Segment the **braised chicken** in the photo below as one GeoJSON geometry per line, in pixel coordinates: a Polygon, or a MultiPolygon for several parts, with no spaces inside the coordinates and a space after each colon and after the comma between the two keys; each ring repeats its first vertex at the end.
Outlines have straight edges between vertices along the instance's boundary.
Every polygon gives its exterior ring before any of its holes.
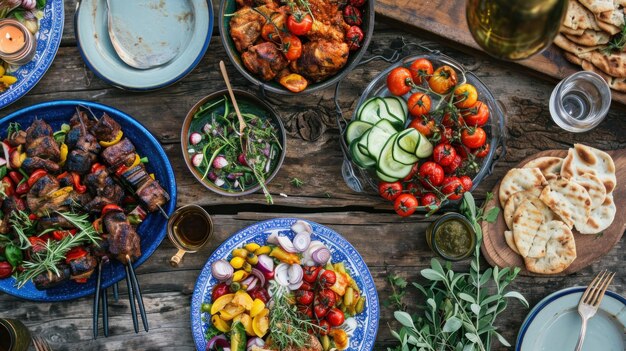
{"type": "Polygon", "coordinates": [[[321,81],[330,76],[335,74],[346,64],[349,53],[349,49],[347,44],[343,42],[334,42],[323,40],[313,41],[304,44],[302,55],[297,61],[292,62],[291,66],[292,70],[315,82],[321,81]]]}
{"type": "Polygon", "coordinates": [[[282,53],[273,43],[267,42],[262,43],[251,47],[247,51],[242,54],[242,60],[246,68],[254,74],[259,76],[264,80],[272,80],[282,70],[288,65],[288,62],[282,53]]]}
{"type": "Polygon", "coordinates": [[[263,16],[250,7],[244,7],[236,12],[230,20],[231,36],[236,48],[239,52],[243,52],[253,45],[261,35],[262,26],[264,25],[265,21],[263,16]]]}

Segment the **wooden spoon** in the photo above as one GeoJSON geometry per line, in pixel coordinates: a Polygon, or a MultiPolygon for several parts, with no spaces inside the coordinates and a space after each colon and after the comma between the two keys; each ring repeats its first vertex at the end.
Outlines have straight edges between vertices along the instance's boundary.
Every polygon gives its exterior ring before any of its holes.
{"type": "Polygon", "coordinates": [[[219,65],[223,78],[225,82],[232,102],[237,116],[239,121],[239,127],[240,139],[243,135],[243,131],[247,126],[241,114],[236,101],[234,93],[231,86],[227,71],[225,66],[224,61],[220,61],[219,65]]]}

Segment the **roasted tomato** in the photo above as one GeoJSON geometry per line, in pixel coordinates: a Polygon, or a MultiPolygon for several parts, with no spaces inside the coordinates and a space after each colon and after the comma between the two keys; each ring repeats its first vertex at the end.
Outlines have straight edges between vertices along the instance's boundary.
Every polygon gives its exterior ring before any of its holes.
{"type": "Polygon", "coordinates": [[[465,191],[470,191],[473,185],[472,179],[468,176],[466,175],[462,175],[464,176],[460,176],[459,179],[465,191]]]}
{"type": "Polygon", "coordinates": [[[451,164],[456,156],[456,150],[450,144],[446,143],[440,143],[434,148],[433,153],[433,158],[435,162],[442,166],[447,166],[451,164]]]}
{"type": "Polygon", "coordinates": [[[423,116],[420,118],[414,118],[409,125],[410,128],[414,128],[424,136],[427,137],[431,137],[437,129],[435,122],[431,119],[427,117],[423,116]]]}
{"type": "Polygon", "coordinates": [[[475,105],[477,101],[478,96],[476,88],[472,85],[468,83],[464,83],[456,87],[454,91],[454,96],[453,100],[455,105],[459,108],[469,108],[475,105]]]}
{"type": "Polygon", "coordinates": [[[458,168],[462,163],[463,159],[460,155],[456,154],[454,158],[450,164],[442,167],[444,169],[444,173],[447,174],[453,174],[458,168]]]}
{"type": "Polygon", "coordinates": [[[319,323],[320,330],[319,332],[321,336],[327,335],[331,328],[331,327],[330,323],[325,319],[321,319],[319,323]]]}
{"type": "Polygon", "coordinates": [[[411,87],[410,82],[412,82],[411,73],[408,68],[402,67],[397,67],[392,70],[387,77],[387,86],[390,91],[393,95],[400,96],[404,95],[410,91],[411,87]]]}
{"type": "Polygon", "coordinates": [[[403,187],[400,181],[395,182],[380,182],[378,188],[380,196],[387,200],[392,201],[394,200],[402,193],[403,187]]]}
{"type": "MultiPolygon", "coordinates": [[[[322,306],[326,308],[327,310],[335,306],[336,300],[336,296],[335,292],[329,289],[322,289],[322,290],[318,292],[317,296],[315,296],[314,303],[316,307],[318,306],[322,306]]],[[[323,273],[328,272],[330,272],[328,270],[323,273]]]]}
{"type": "MultiPolygon", "coordinates": [[[[305,282],[312,284],[316,282],[318,276],[321,269],[321,267],[317,266],[307,266],[306,268],[305,266],[303,278],[305,282]]],[[[311,289],[306,289],[309,290],[311,289]]]]}
{"type": "Polygon", "coordinates": [[[443,65],[435,70],[432,75],[428,81],[430,88],[436,93],[441,94],[445,94],[449,92],[457,83],[457,74],[455,70],[451,67],[447,65],[443,65]]]}
{"type": "Polygon", "coordinates": [[[219,283],[213,288],[212,293],[212,299],[213,303],[215,301],[220,297],[229,293],[230,292],[229,287],[226,283],[219,283]]]}
{"type": "Polygon", "coordinates": [[[270,21],[266,22],[262,28],[261,36],[265,41],[269,41],[278,42],[280,41],[279,37],[281,30],[285,28],[286,16],[284,13],[276,12],[270,16],[270,21]]]}
{"type": "Polygon", "coordinates": [[[411,182],[406,185],[406,191],[410,194],[412,194],[418,198],[421,193],[421,189],[417,183],[411,182]]]}
{"type": "Polygon", "coordinates": [[[442,184],[442,192],[451,200],[456,200],[460,199],[465,191],[464,187],[459,178],[455,176],[445,178],[442,184]]]}
{"type": "Polygon", "coordinates": [[[459,114],[452,114],[448,112],[449,113],[445,113],[443,117],[441,122],[443,126],[450,127],[457,127],[464,126],[465,124],[464,118],[459,114]]]}
{"type": "Polygon", "coordinates": [[[413,214],[418,206],[419,205],[416,197],[411,194],[405,193],[397,197],[394,203],[394,208],[397,214],[403,217],[407,217],[413,214]]]}
{"type": "Polygon", "coordinates": [[[434,69],[432,64],[430,60],[423,58],[421,58],[414,61],[409,67],[412,77],[413,81],[417,84],[421,84],[423,81],[427,81],[433,73],[434,69]]]}
{"type": "Polygon", "coordinates": [[[413,180],[414,176],[418,173],[419,169],[419,164],[417,163],[412,166],[411,170],[408,175],[404,178],[403,179],[404,182],[413,180]]]}
{"type": "Polygon", "coordinates": [[[289,31],[293,34],[298,36],[305,35],[311,30],[313,22],[311,15],[300,12],[295,13],[290,15],[287,19],[287,27],[289,31]]]}
{"type": "Polygon", "coordinates": [[[455,134],[451,127],[444,127],[442,132],[441,130],[440,133],[440,142],[443,143],[451,143],[456,140],[455,139],[455,134]]]}
{"type": "Polygon", "coordinates": [[[297,290],[295,293],[296,302],[299,304],[304,305],[309,305],[313,302],[314,298],[314,294],[312,291],[302,290],[297,290]]]}
{"type": "Polygon", "coordinates": [[[491,144],[487,143],[486,144],[474,151],[474,155],[478,158],[483,158],[487,156],[490,150],[490,145],[491,144]]]}
{"type": "Polygon", "coordinates": [[[489,110],[487,105],[480,101],[479,101],[463,113],[463,115],[467,125],[472,126],[476,126],[480,127],[484,125],[488,122],[489,116],[489,110]]]}
{"type": "Polygon", "coordinates": [[[335,284],[336,280],[336,275],[334,271],[330,270],[326,270],[320,274],[319,275],[319,281],[320,285],[324,288],[328,288],[335,284]]]}
{"type": "Polygon", "coordinates": [[[481,127],[472,128],[464,129],[461,134],[461,140],[464,145],[471,149],[481,148],[486,142],[486,133],[481,127]]]}
{"type": "Polygon", "coordinates": [[[279,83],[292,92],[297,93],[305,90],[308,85],[308,81],[302,76],[295,73],[291,73],[284,76],[279,79],[279,83]]]}
{"type": "Polygon", "coordinates": [[[441,166],[434,162],[429,161],[422,164],[419,171],[420,180],[424,186],[428,187],[433,186],[438,186],[442,183],[444,176],[444,171],[441,166]]]}
{"type": "Polygon", "coordinates": [[[354,51],[358,50],[361,46],[361,42],[362,42],[364,37],[364,33],[363,32],[359,26],[352,26],[347,30],[345,39],[350,51],[354,51]]]}
{"type": "Polygon", "coordinates": [[[440,205],[440,201],[438,197],[433,193],[425,193],[421,198],[421,205],[424,206],[430,206],[435,205],[433,206],[438,206],[440,205]]]}
{"type": "Polygon", "coordinates": [[[419,92],[411,95],[409,98],[407,103],[409,108],[409,113],[414,117],[418,117],[426,114],[430,111],[431,105],[431,98],[427,95],[423,93],[419,92]]]}
{"type": "Polygon", "coordinates": [[[337,308],[333,307],[328,312],[326,316],[326,319],[328,322],[332,327],[337,327],[344,323],[345,317],[343,312],[337,308]]]}
{"type": "Polygon", "coordinates": [[[287,60],[292,61],[297,60],[301,56],[302,52],[302,45],[301,41],[297,36],[293,35],[282,35],[282,49],[283,53],[287,59],[287,60]]]}
{"type": "Polygon", "coordinates": [[[362,15],[360,11],[357,7],[351,5],[347,5],[344,9],[343,12],[343,16],[346,23],[352,26],[360,26],[362,23],[362,15]]]}

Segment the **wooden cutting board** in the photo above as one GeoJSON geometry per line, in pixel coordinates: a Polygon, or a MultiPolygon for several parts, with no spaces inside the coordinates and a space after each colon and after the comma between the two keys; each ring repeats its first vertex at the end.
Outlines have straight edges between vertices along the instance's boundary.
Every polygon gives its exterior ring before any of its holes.
{"type": "MultiPolygon", "coordinates": [[[[616,168],[617,186],[613,193],[617,211],[613,224],[599,235],[585,235],[574,232],[577,253],[577,257],[567,269],[558,275],[568,275],[583,269],[609,252],[620,239],[626,228],[626,218],[623,214],[626,207],[626,150],[620,150],[606,151],[614,160],[616,168]]],[[[486,206],[486,211],[495,206],[500,207],[500,213],[495,223],[482,222],[483,236],[482,253],[491,266],[510,267],[516,266],[523,269],[519,274],[541,276],[537,274],[526,271],[522,257],[510,249],[504,238],[504,231],[508,230],[503,215],[503,205],[499,204],[498,195],[500,181],[492,191],[494,198],[486,206]]],[[[554,156],[563,157],[567,156],[567,150],[550,150],[540,152],[522,161],[517,167],[521,167],[529,161],[542,156],[554,156]]]]}
{"type": "MultiPolygon", "coordinates": [[[[376,13],[381,16],[393,21],[402,26],[403,29],[421,34],[429,34],[451,42],[461,44],[466,47],[482,51],[471,35],[468,28],[465,13],[465,1],[455,0],[430,0],[426,1],[416,0],[376,0],[376,13]]],[[[552,45],[541,53],[527,59],[514,62],[540,74],[536,76],[549,77],[559,80],[568,76],[582,69],[567,61],[558,47],[552,45]]],[[[626,106],[626,94],[612,91],[613,100],[626,106]]]]}

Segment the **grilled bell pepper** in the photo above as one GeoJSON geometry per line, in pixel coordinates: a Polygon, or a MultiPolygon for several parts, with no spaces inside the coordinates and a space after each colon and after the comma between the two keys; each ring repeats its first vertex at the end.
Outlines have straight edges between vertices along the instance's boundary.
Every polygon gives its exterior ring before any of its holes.
{"type": "Polygon", "coordinates": [[[47,172],[43,169],[38,169],[31,173],[31,174],[27,181],[28,186],[31,187],[41,178],[47,174],[47,172]]]}
{"type": "Polygon", "coordinates": [[[81,184],[80,181],[81,181],[80,176],[78,173],[74,172],[71,173],[72,177],[72,180],[74,188],[75,189],[77,193],[82,194],[86,192],[87,191],[87,187],[86,186],[81,184]]]}
{"type": "Polygon", "coordinates": [[[96,173],[97,171],[101,169],[105,169],[106,167],[103,165],[99,163],[94,163],[91,167],[90,173],[96,173]]]}
{"type": "Polygon", "coordinates": [[[104,147],[108,147],[112,146],[116,144],[121,140],[123,136],[123,132],[120,130],[113,140],[109,141],[99,141],[99,144],[104,147]]]}
{"type": "Polygon", "coordinates": [[[276,246],[272,250],[268,256],[276,258],[282,262],[290,264],[300,264],[300,259],[297,254],[290,253],[284,250],[280,247],[276,246]]]}
{"type": "Polygon", "coordinates": [[[62,143],[60,147],[60,158],[59,165],[62,166],[64,165],[67,159],[68,151],[69,153],[68,146],[64,143],[62,143]]]}
{"type": "Polygon", "coordinates": [[[87,256],[88,252],[83,248],[79,246],[71,249],[67,252],[65,260],[67,264],[70,264],[70,262],[86,256],[87,256]]]}
{"type": "Polygon", "coordinates": [[[123,212],[123,209],[119,206],[115,204],[108,204],[104,206],[101,213],[102,215],[103,216],[110,212],[114,211],[123,212]]]}

